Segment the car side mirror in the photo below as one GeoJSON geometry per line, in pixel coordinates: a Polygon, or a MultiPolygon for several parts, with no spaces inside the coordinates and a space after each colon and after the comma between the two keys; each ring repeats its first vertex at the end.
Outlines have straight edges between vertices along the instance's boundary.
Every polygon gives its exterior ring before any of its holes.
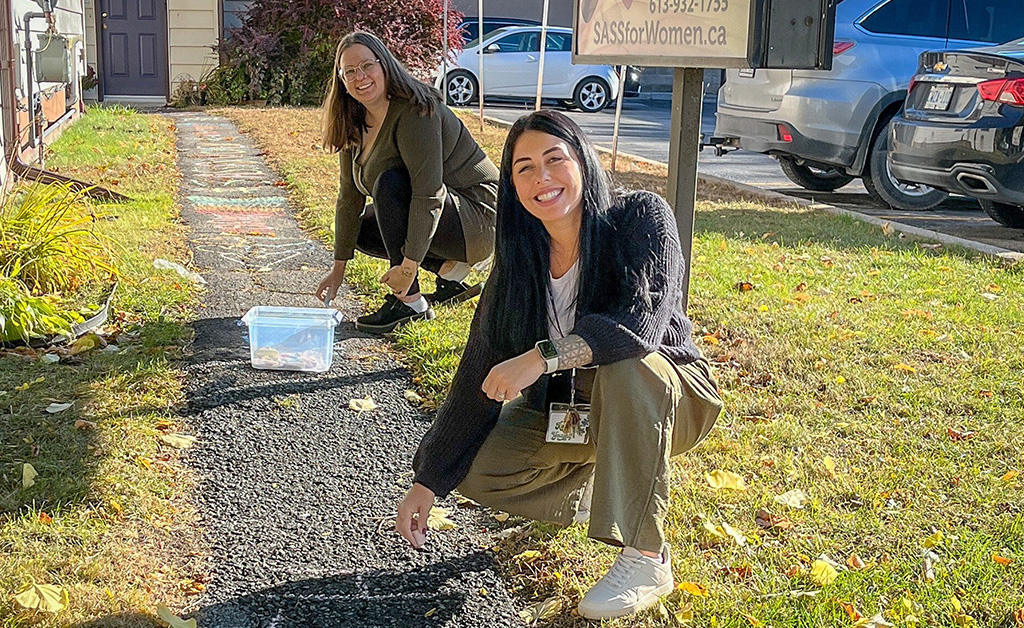
{"type": "Polygon", "coordinates": [[[491,54],[496,53],[500,51],[500,47],[496,44],[491,44],[486,46],[484,50],[484,54],[491,54]]]}

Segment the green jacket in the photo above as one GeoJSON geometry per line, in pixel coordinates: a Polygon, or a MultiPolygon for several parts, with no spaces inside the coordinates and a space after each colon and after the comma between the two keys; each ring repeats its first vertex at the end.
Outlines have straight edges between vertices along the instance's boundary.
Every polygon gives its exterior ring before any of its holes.
{"type": "Polygon", "coordinates": [[[363,165],[357,163],[360,148],[354,147],[340,151],[340,187],[336,207],[335,232],[335,260],[349,260],[353,256],[364,207],[377,179],[385,170],[402,166],[409,172],[412,190],[407,233],[403,252],[406,257],[421,264],[428,251],[447,195],[452,196],[458,211],[466,241],[468,262],[473,264],[488,258],[493,253],[498,170],[477,144],[459,118],[446,106],[438,103],[432,116],[420,116],[408,101],[392,100],[378,135],[363,165]]]}

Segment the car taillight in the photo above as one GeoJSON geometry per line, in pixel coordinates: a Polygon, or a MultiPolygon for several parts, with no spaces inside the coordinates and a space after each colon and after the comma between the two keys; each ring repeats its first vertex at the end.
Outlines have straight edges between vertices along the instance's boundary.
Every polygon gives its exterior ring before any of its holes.
{"type": "Polygon", "coordinates": [[[978,84],[977,88],[981,98],[985,100],[1015,105],[1024,105],[1024,79],[997,79],[983,82],[978,84]]]}
{"type": "Polygon", "coordinates": [[[836,56],[840,55],[855,46],[855,42],[848,40],[835,40],[833,47],[833,55],[836,56]]]}

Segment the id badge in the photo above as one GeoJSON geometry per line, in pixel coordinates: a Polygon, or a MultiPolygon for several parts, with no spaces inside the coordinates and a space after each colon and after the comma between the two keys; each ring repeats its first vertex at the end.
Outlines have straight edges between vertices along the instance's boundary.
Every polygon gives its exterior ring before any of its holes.
{"type": "Polygon", "coordinates": [[[551,403],[549,407],[549,419],[545,442],[571,444],[585,444],[589,442],[589,419],[590,405],[581,404],[551,403]]]}

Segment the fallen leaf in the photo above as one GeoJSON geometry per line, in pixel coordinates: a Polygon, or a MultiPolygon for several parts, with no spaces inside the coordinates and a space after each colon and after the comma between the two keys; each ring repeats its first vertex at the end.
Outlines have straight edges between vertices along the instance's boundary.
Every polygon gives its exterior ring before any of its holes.
{"type": "Polygon", "coordinates": [[[746,486],[743,477],[732,472],[721,470],[714,470],[706,475],[706,481],[712,488],[717,490],[726,489],[741,491],[746,491],[746,486]]]}
{"type": "Polygon", "coordinates": [[[447,517],[451,512],[447,509],[436,507],[432,507],[429,513],[427,523],[428,529],[437,531],[454,529],[458,525],[447,517]]]}
{"type": "Polygon", "coordinates": [[[879,613],[870,618],[864,618],[853,624],[854,628],[889,628],[893,626],[893,624],[885,620],[882,614],[879,613]]]}
{"type": "Polygon", "coordinates": [[[504,522],[508,520],[510,514],[506,512],[499,512],[492,514],[492,518],[500,522],[504,522]]]}
{"type": "Polygon", "coordinates": [[[958,431],[951,428],[947,428],[947,433],[950,439],[955,442],[960,442],[968,440],[978,435],[978,431],[958,431]]]}
{"type": "Polygon", "coordinates": [[[1016,478],[1020,473],[1019,471],[1015,470],[1011,470],[1006,473],[1002,476],[1001,476],[1000,480],[1004,482],[1009,482],[1016,478]]]}
{"type": "Polygon", "coordinates": [[[359,399],[351,399],[349,405],[350,409],[362,412],[367,411],[371,411],[377,408],[377,406],[369,394],[367,397],[359,399]]]}
{"type": "Polygon", "coordinates": [[[747,621],[753,628],[763,628],[764,624],[754,617],[748,614],[743,614],[743,616],[747,621]]]}
{"type": "Polygon", "coordinates": [[[39,512],[39,521],[44,524],[52,524],[53,519],[50,515],[45,512],[39,512]]]}
{"type": "Polygon", "coordinates": [[[677,585],[677,589],[698,597],[707,597],[708,595],[707,589],[702,584],[691,582],[682,582],[677,585]]]}
{"type": "Polygon", "coordinates": [[[802,509],[808,498],[806,494],[800,489],[793,489],[773,498],[777,502],[783,504],[795,509],[802,509]]]}
{"type": "Polygon", "coordinates": [[[839,574],[834,567],[824,560],[815,560],[811,566],[811,577],[814,582],[820,586],[827,586],[831,584],[837,579],[839,574]]]}
{"type": "Polygon", "coordinates": [[[682,623],[690,623],[694,618],[693,606],[689,603],[685,603],[681,602],[674,613],[674,616],[677,622],[682,623]]]}
{"type": "Polygon", "coordinates": [[[847,566],[852,569],[857,570],[863,569],[867,566],[862,559],[855,553],[849,556],[846,562],[847,566]]]}
{"type": "Polygon", "coordinates": [[[863,619],[863,615],[856,609],[852,603],[840,601],[839,603],[841,607],[850,619],[852,621],[858,621],[863,619]]]}
{"type": "Polygon", "coordinates": [[[71,346],[68,353],[72,356],[75,356],[100,346],[105,346],[105,344],[95,333],[91,333],[78,338],[71,346]]]}
{"type": "Polygon", "coordinates": [[[793,565],[785,572],[786,578],[794,578],[800,574],[801,570],[800,565],[793,565]]]}
{"type": "Polygon", "coordinates": [[[1017,628],[1024,628],[1024,608],[1014,611],[1013,615],[1017,628]]]}
{"type": "Polygon", "coordinates": [[[887,237],[891,236],[895,233],[895,229],[890,222],[886,221],[881,228],[883,234],[887,237]]]}
{"type": "Polygon", "coordinates": [[[917,372],[917,370],[915,367],[902,363],[898,363],[894,368],[898,370],[913,374],[917,372]]]}
{"type": "Polygon", "coordinates": [[[31,487],[35,484],[35,480],[38,476],[38,473],[30,463],[24,463],[22,471],[22,488],[27,489],[31,487]]]}
{"type": "Polygon", "coordinates": [[[747,541],[746,536],[741,532],[728,524],[723,522],[719,528],[726,533],[730,537],[740,546],[744,546],[747,541]]]}
{"type": "Polygon", "coordinates": [[[944,540],[944,534],[940,531],[936,531],[934,534],[926,538],[923,542],[923,547],[930,549],[942,544],[944,540]]]}
{"type": "Polygon", "coordinates": [[[526,550],[513,557],[513,559],[519,562],[528,563],[533,562],[541,558],[542,554],[540,551],[534,550],[526,550]]]}
{"type": "Polygon", "coordinates": [[[47,353],[40,356],[40,361],[46,363],[56,363],[60,361],[60,355],[53,353],[47,353]]]}
{"type": "Polygon", "coordinates": [[[77,429],[85,430],[86,429],[96,429],[96,423],[94,422],[82,419],[75,420],[74,427],[77,429]]]}
{"type": "Polygon", "coordinates": [[[419,405],[423,403],[423,398],[413,390],[405,390],[404,395],[405,399],[412,404],[419,405]]]}
{"type": "Polygon", "coordinates": [[[436,613],[437,609],[436,607],[433,607],[424,614],[424,618],[428,618],[432,616],[436,613]]]}
{"type": "Polygon", "coordinates": [[[1012,559],[1001,556],[997,554],[992,554],[992,560],[998,564],[1003,566],[1007,566],[1013,563],[1012,559]]]}
{"type": "Polygon", "coordinates": [[[791,590],[789,593],[789,597],[792,599],[812,599],[817,597],[818,591],[800,590],[791,590]]]}
{"type": "Polygon", "coordinates": [[[829,456],[825,456],[822,461],[822,464],[825,468],[830,477],[835,478],[836,472],[836,466],[834,460],[829,456]]]}
{"type": "Polygon", "coordinates": [[[45,584],[37,584],[33,582],[23,587],[14,597],[15,602],[20,606],[26,609],[50,613],[57,613],[68,607],[69,599],[67,591],[58,586],[45,584]]]}
{"type": "Polygon", "coordinates": [[[167,624],[168,628],[196,628],[196,620],[194,619],[184,620],[174,614],[165,606],[161,604],[157,606],[157,616],[167,624]]]}
{"type": "Polygon", "coordinates": [[[975,619],[969,615],[965,614],[954,615],[954,624],[959,627],[964,628],[970,628],[978,625],[975,619]]]}
{"type": "Polygon", "coordinates": [[[558,614],[562,608],[562,601],[556,596],[552,596],[519,612],[519,616],[528,624],[534,624],[537,622],[551,618],[558,614]]]}
{"type": "Polygon", "coordinates": [[[794,523],[786,517],[775,515],[762,508],[757,514],[755,520],[758,526],[766,530],[777,529],[788,530],[794,528],[794,523]]]}
{"type": "Polygon", "coordinates": [[[755,288],[754,284],[748,281],[741,281],[736,284],[735,287],[738,290],[742,292],[746,291],[750,291],[755,288]]]}
{"type": "Polygon", "coordinates": [[[177,449],[188,449],[196,442],[196,438],[192,436],[174,433],[176,434],[162,434],[158,437],[160,441],[168,445],[177,449]]]}
{"type": "Polygon", "coordinates": [[[925,556],[922,562],[922,578],[927,582],[933,582],[935,579],[934,565],[930,556],[925,556]]]}
{"type": "Polygon", "coordinates": [[[45,410],[47,413],[54,414],[62,412],[72,407],[74,403],[51,403],[45,410]]]}

